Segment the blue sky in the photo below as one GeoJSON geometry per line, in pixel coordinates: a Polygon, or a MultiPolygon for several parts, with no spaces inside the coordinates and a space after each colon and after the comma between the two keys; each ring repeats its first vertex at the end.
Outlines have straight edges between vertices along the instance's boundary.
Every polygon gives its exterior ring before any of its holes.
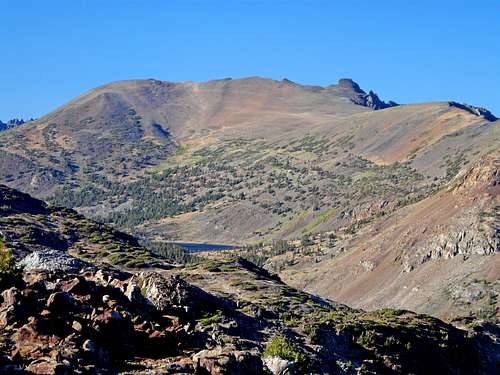
{"type": "Polygon", "coordinates": [[[487,107],[500,117],[500,0],[453,1],[202,1],[50,0],[46,1],[0,0],[0,119],[6,120],[12,117],[39,117],[88,89],[117,79],[152,78],[174,81],[188,80],[199,81],[226,77],[261,76],[278,79],[287,78],[300,83],[327,85],[342,77],[353,77],[365,90],[373,89],[383,98],[405,103],[438,100],[454,100],[487,107]]]}

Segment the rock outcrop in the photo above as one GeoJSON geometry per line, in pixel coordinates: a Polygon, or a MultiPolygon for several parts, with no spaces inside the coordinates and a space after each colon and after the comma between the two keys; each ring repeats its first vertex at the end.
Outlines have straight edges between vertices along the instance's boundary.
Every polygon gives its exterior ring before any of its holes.
{"type": "Polygon", "coordinates": [[[305,249],[304,253],[315,250],[316,256],[304,257],[280,271],[282,279],[314,293],[358,307],[370,309],[382,306],[392,306],[413,310],[447,319],[468,315],[499,321],[500,309],[498,289],[495,285],[499,277],[500,247],[500,158],[497,150],[493,150],[478,161],[463,169],[448,183],[425,199],[389,213],[380,212],[371,222],[365,219],[371,217],[362,215],[366,210],[357,211],[339,214],[357,219],[360,225],[348,228],[349,237],[338,233],[335,242],[326,237],[317,239],[316,244],[305,249]],[[470,285],[481,290],[480,297],[468,300],[453,291],[469,290],[470,285]]]}
{"type": "MultiPolygon", "coordinates": [[[[23,119],[22,119],[15,118],[11,119],[5,123],[0,120],[0,132],[6,130],[25,124],[26,122],[28,122],[23,119]]],[[[33,121],[33,119],[31,119],[27,121],[33,121]]]]}
{"type": "Polygon", "coordinates": [[[181,327],[148,306],[130,302],[123,294],[126,283],[111,278],[107,284],[103,285],[98,274],[92,271],[76,274],[60,271],[32,270],[24,274],[24,280],[19,278],[8,281],[2,278],[3,287],[10,286],[4,293],[0,313],[3,317],[2,339],[10,337],[10,342],[2,349],[8,356],[10,364],[4,366],[16,366],[37,374],[82,373],[110,372],[118,366],[115,361],[136,356],[145,356],[149,358],[170,355],[178,350],[177,346],[181,335],[175,331],[183,331],[181,327]],[[15,314],[4,314],[13,309],[15,314]]]}
{"type": "Polygon", "coordinates": [[[337,86],[345,92],[350,92],[351,100],[356,104],[364,106],[370,108],[374,110],[378,110],[396,106],[400,105],[393,101],[386,102],[381,100],[376,93],[371,90],[367,93],[361,89],[359,85],[351,79],[347,78],[338,80],[337,86]]]}
{"type": "Polygon", "coordinates": [[[494,154],[485,157],[473,166],[462,170],[449,184],[439,198],[443,201],[449,201],[461,206],[461,210],[448,218],[446,225],[440,223],[442,229],[433,235],[428,235],[426,241],[405,254],[406,260],[403,265],[405,271],[411,271],[419,264],[442,258],[449,259],[460,255],[465,260],[474,255],[488,256],[500,252],[500,213],[498,209],[498,200],[500,189],[500,158],[494,154]]]}
{"type": "Polygon", "coordinates": [[[137,285],[140,290],[143,291],[143,296],[156,308],[163,311],[167,311],[172,308],[181,309],[188,312],[205,307],[221,306],[224,302],[218,300],[213,296],[207,293],[201,289],[187,283],[177,276],[165,276],[155,272],[141,272],[133,277],[130,281],[129,285],[137,285]]]}
{"type": "Polygon", "coordinates": [[[491,122],[498,120],[499,119],[490,112],[490,111],[485,108],[474,106],[465,103],[461,104],[456,102],[451,101],[453,102],[449,102],[450,107],[455,107],[461,109],[477,116],[483,117],[485,119],[491,122]]]}

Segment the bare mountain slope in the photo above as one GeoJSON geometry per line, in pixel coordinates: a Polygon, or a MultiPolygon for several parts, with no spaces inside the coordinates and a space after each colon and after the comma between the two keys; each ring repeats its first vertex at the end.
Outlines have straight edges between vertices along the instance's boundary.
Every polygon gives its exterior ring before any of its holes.
{"type": "MultiPolygon", "coordinates": [[[[358,307],[369,308],[388,306],[406,308],[448,318],[471,313],[485,317],[499,317],[500,271],[500,154],[496,152],[485,157],[472,167],[463,171],[439,192],[428,198],[399,210],[369,227],[343,246],[346,252],[333,257],[325,256],[323,261],[311,263],[302,262],[282,273],[283,278],[295,285],[320,294],[358,307]]],[[[333,254],[338,254],[338,247],[328,250],[333,254]]]]}
{"type": "Polygon", "coordinates": [[[357,220],[356,211],[361,207],[367,216],[390,212],[429,195],[457,173],[459,169],[499,146],[498,122],[484,112],[443,102],[403,105],[382,101],[372,92],[365,93],[353,80],[343,79],[338,84],[325,87],[300,85],[287,80],[279,81],[253,77],[244,79],[173,83],[154,80],[121,81],[102,86],[80,96],[53,112],[37,120],[0,134],[0,182],[114,224],[123,229],[151,237],[233,242],[267,241],[277,238],[293,238],[306,233],[338,228],[357,220]]]}

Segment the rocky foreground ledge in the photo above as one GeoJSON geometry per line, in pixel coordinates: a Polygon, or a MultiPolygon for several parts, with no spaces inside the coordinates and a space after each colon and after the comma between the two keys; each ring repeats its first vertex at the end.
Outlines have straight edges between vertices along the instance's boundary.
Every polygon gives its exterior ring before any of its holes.
{"type": "Polygon", "coordinates": [[[499,362],[498,328],[479,325],[467,332],[430,317],[399,310],[381,310],[369,313],[326,301],[288,287],[262,270],[243,260],[209,261],[177,271],[151,271],[130,273],[111,268],[106,270],[52,251],[33,253],[21,262],[25,270],[0,274],[0,373],[68,374],[286,374],[496,374],[499,362]]]}

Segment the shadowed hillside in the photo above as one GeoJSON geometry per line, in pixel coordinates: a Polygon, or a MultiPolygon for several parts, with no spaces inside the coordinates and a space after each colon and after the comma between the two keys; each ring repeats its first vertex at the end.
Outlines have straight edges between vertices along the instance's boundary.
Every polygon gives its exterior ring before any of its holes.
{"type": "Polygon", "coordinates": [[[166,374],[281,374],[285,373],[352,374],[494,374],[498,361],[498,331],[492,326],[476,321],[469,321],[465,331],[431,317],[403,310],[387,309],[367,312],[316,297],[288,286],[266,271],[243,259],[233,258],[217,261],[203,261],[182,266],[151,269],[154,260],[130,266],[121,262],[109,265],[103,247],[115,253],[116,248],[129,248],[121,257],[147,255],[133,238],[99,225],[71,211],[54,208],[25,194],[1,186],[2,212],[0,250],[0,372],[44,374],[99,373],[145,374],[159,371],[166,374]],[[14,263],[5,260],[14,247],[14,263]],[[49,232],[53,234],[52,242],[48,243],[49,232]],[[30,228],[36,232],[23,233],[30,228]]]}

